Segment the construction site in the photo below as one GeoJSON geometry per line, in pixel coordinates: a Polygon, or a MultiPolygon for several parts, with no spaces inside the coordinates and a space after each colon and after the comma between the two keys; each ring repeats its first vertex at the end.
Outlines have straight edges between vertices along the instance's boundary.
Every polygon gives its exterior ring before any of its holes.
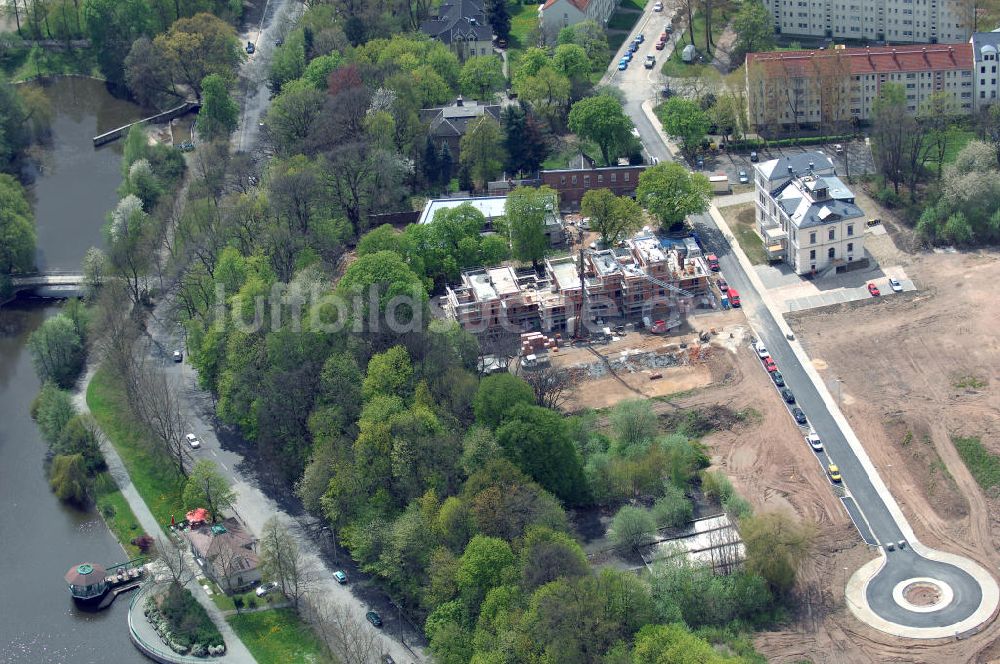
{"type": "Polygon", "coordinates": [[[485,333],[498,328],[513,333],[532,331],[565,332],[568,337],[578,337],[593,331],[601,333],[608,324],[657,326],[660,331],[676,328],[695,307],[714,308],[719,304],[710,287],[711,268],[695,242],[672,242],[647,233],[624,241],[623,246],[603,250],[583,249],[576,254],[546,260],[542,277],[534,269],[517,270],[509,266],[469,270],[463,273],[461,284],[448,287],[440,302],[444,312],[472,333],[485,333]]]}

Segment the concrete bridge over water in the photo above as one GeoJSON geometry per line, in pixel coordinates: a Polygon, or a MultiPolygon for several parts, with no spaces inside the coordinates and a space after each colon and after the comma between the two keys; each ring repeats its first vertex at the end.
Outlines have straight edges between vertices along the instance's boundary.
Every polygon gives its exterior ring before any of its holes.
{"type": "MultiPolygon", "coordinates": [[[[81,295],[84,278],[83,274],[78,271],[68,270],[48,270],[16,276],[11,279],[12,289],[12,297],[20,293],[29,292],[39,297],[58,299],[65,299],[81,295]]],[[[4,303],[4,299],[0,299],[0,304],[4,303]]]]}

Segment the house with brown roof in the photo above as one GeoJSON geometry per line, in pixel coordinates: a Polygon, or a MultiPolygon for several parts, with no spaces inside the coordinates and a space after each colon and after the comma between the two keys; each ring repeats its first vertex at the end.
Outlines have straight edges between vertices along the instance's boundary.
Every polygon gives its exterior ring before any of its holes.
{"type": "Polygon", "coordinates": [[[428,124],[428,132],[431,139],[439,151],[444,143],[448,144],[453,163],[458,164],[460,153],[460,141],[473,121],[485,115],[489,115],[499,123],[500,118],[501,106],[497,104],[485,104],[475,100],[465,100],[460,96],[453,103],[443,107],[424,109],[420,110],[420,117],[422,121],[428,124]]]}
{"type": "Polygon", "coordinates": [[[256,552],[256,539],[236,518],[230,517],[217,524],[202,523],[182,532],[190,547],[196,561],[206,574],[227,593],[240,592],[259,584],[262,580],[259,557],[256,552]]]}
{"type": "Polygon", "coordinates": [[[589,19],[593,20],[602,27],[606,26],[618,4],[618,0],[547,0],[539,8],[539,18],[542,31],[546,38],[554,40],[562,28],[573,25],[589,19]]]}
{"type": "Polygon", "coordinates": [[[904,87],[908,112],[917,113],[933,93],[942,92],[949,96],[957,113],[971,114],[974,103],[974,63],[971,43],[844,48],[757,53],[747,54],[746,79],[749,120],[757,132],[765,134],[781,133],[795,127],[811,127],[839,133],[854,123],[869,121],[883,85],[894,83],[904,87]]]}

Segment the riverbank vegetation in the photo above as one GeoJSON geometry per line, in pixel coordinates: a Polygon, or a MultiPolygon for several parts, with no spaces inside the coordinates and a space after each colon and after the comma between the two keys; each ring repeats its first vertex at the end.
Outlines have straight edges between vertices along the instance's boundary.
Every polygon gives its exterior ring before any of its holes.
{"type": "MultiPolygon", "coordinates": [[[[13,275],[30,271],[34,267],[36,238],[34,217],[21,184],[11,176],[0,172],[0,303],[13,292],[10,280],[13,275]]],[[[4,141],[0,133],[0,142],[4,141]]]]}
{"type": "Polygon", "coordinates": [[[224,644],[222,635],[206,611],[193,596],[189,590],[176,582],[172,582],[164,589],[147,598],[144,612],[148,619],[170,648],[180,654],[189,654],[196,657],[204,657],[224,644]]]}

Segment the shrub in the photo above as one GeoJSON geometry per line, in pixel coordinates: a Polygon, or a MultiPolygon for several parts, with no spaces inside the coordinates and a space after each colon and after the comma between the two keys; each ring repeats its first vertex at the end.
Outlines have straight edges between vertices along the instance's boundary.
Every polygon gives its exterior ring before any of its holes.
{"type": "Polygon", "coordinates": [[[903,202],[901,197],[892,188],[884,187],[876,191],[875,198],[882,206],[889,208],[897,208],[901,206],[903,202]]]}
{"type": "Polygon", "coordinates": [[[203,607],[195,599],[188,590],[177,584],[171,584],[160,598],[159,609],[169,625],[172,640],[189,649],[196,644],[204,644],[217,645],[223,643],[222,636],[203,607]]]}
{"type": "Polygon", "coordinates": [[[651,509],[657,527],[679,527],[691,519],[693,512],[693,507],[680,488],[671,483],[666,483],[664,496],[656,501],[651,509]]]}
{"type": "Polygon", "coordinates": [[[656,530],[656,524],[652,515],[646,509],[630,506],[623,506],[612,520],[610,536],[616,546],[624,548],[635,548],[651,541],[656,530]]]}

